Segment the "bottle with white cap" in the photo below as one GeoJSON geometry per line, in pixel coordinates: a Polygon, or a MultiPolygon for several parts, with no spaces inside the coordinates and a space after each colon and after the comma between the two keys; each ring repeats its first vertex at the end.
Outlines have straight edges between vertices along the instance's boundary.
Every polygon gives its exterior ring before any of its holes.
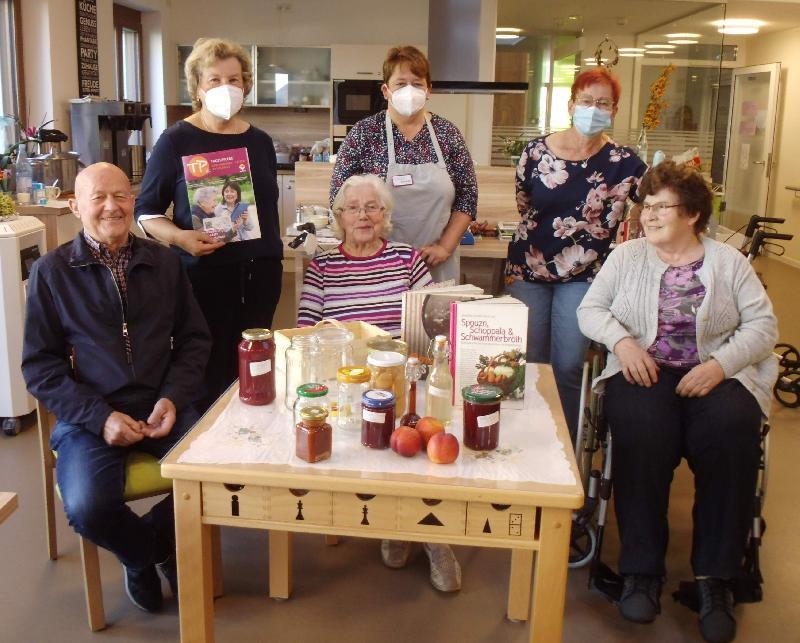
{"type": "Polygon", "coordinates": [[[449,366],[449,348],[447,336],[437,335],[433,341],[432,350],[433,366],[426,383],[425,416],[432,416],[446,424],[452,419],[452,405],[453,381],[449,366]]]}

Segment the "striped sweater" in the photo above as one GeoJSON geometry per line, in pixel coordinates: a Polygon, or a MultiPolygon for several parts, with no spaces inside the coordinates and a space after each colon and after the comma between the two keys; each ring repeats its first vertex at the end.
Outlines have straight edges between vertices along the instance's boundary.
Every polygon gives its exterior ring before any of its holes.
{"type": "Polygon", "coordinates": [[[380,250],[372,256],[358,257],[347,254],[341,245],[318,256],[311,261],[306,271],[298,311],[298,323],[300,327],[312,325],[324,318],[331,318],[343,321],[359,320],[378,326],[396,338],[400,336],[402,304],[402,293],[410,289],[420,288],[432,283],[432,278],[419,252],[407,244],[385,241],[380,250]]]}

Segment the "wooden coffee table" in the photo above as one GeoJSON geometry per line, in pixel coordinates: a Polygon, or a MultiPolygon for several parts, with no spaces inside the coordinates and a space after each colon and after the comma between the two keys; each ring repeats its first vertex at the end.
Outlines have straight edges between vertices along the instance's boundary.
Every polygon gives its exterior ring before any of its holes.
{"type": "Polygon", "coordinates": [[[530,612],[530,642],[551,643],[561,640],[572,510],[582,506],[583,494],[551,369],[541,365],[537,387],[556,420],[557,436],[565,448],[575,483],[562,485],[346,471],[320,471],[283,465],[251,464],[178,464],[178,459],[196,437],[210,428],[238,388],[234,384],[162,462],[162,475],[173,479],[175,500],[181,641],[214,641],[214,615],[211,561],[212,525],[270,529],[269,550],[270,597],[288,598],[291,591],[291,532],[299,532],[504,548],[512,550],[507,613],[512,620],[526,620],[530,612]]]}

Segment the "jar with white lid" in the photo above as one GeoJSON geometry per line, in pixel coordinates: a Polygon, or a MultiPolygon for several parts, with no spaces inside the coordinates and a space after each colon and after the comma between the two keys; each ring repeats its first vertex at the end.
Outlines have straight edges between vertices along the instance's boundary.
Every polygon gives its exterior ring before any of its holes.
{"type": "Polygon", "coordinates": [[[370,385],[372,389],[391,391],[395,397],[396,408],[404,412],[406,400],[405,356],[399,352],[389,351],[375,351],[367,356],[367,362],[371,372],[371,378],[370,385]]]}

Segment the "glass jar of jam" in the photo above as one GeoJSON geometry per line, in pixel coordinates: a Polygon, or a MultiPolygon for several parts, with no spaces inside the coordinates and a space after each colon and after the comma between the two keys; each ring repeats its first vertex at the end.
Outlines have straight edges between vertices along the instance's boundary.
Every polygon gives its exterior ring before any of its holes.
{"type": "Polygon", "coordinates": [[[242,340],[238,346],[239,386],[239,396],[242,402],[252,405],[266,405],[273,402],[276,395],[274,371],[275,345],[270,329],[262,328],[253,328],[242,331],[242,340]]]}
{"type": "Polygon", "coordinates": [[[362,396],[362,408],[361,441],[364,446],[377,449],[389,448],[391,435],[395,427],[395,395],[389,391],[379,390],[368,390],[362,396]]]}
{"type": "Polygon", "coordinates": [[[296,424],[296,457],[311,463],[330,458],[332,449],[332,426],[326,422],[328,415],[328,410],[320,406],[309,406],[303,408],[300,413],[300,422],[296,424]]]}
{"type": "Polygon", "coordinates": [[[339,369],[337,374],[338,386],[338,412],[336,424],[338,428],[355,431],[360,428],[362,419],[362,395],[369,389],[370,369],[361,366],[343,367],[339,369]]]}
{"type": "Polygon", "coordinates": [[[391,351],[375,351],[367,355],[367,362],[371,372],[370,388],[384,390],[393,392],[400,415],[404,412],[406,402],[405,357],[402,353],[391,351]]]}
{"type": "Polygon", "coordinates": [[[462,388],[463,406],[463,442],[466,447],[475,450],[492,450],[497,448],[499,440],[500,416],[500,404],[503,393],[501,389],[492,385],[476,384],[462,388]]]}
{"type": "Polygon", "coordinates": [[[323,384],[315,382],[299,385],[296,390],[296,398],[293,407],[293,415],[295,424],[299,422],[303,408],[317,406],[325,409],[327,413],[330,413],[330,407],[328,395],[329,391],[328,387],[323,384]]]}

